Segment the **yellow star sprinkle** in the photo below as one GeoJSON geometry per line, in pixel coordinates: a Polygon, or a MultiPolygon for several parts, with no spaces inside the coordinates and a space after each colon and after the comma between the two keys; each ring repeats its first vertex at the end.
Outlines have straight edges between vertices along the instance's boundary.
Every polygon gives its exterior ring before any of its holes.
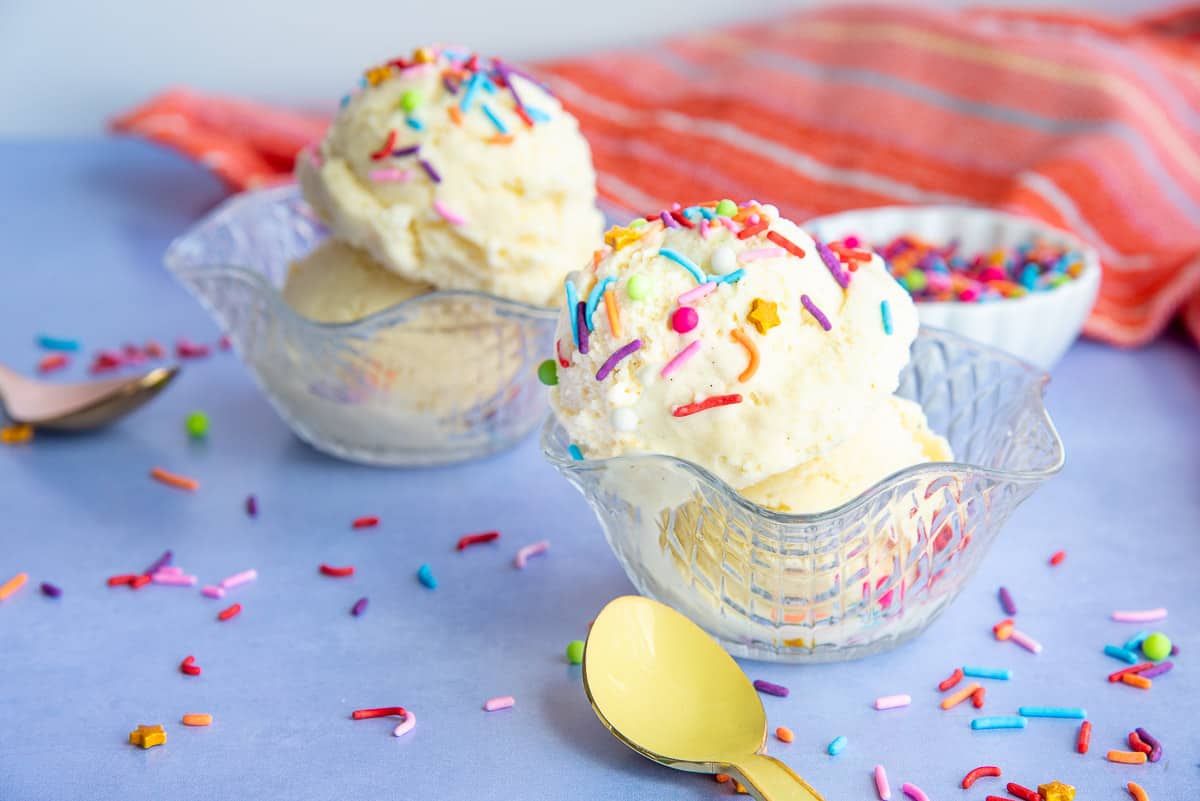
{"type": "Polygon", "coordinates": [[[166,734],[162,725],[139,725],[137,729],[129,734],[129,742],[145,749],[155,746],[163,745],[166,741],[166,734]]]}
{"type": "Polygon", "coordinates": [[[377,86],[387,80],[391,75],[391,68],[386,65],[378,66],[368,70],[365,74],[366,79],[371,86],[377,86]]]}
{"type": "Polygon", "coordinates": [[[415,50],[413,60],[417,63],[430,63],[434,61],[435,57],[433,51],[429,48],[423,47],[415,50]]]}
{"type": "Polygon", "coordinates": [[[637,240],[640,236],[640,231],[626,227],[614,226],[605,234],[605,243],[615,250],[619,250],[631,243],[637,240]]]}
{"type": "Polygon", "coordinates": [[[1039,785],[1038,792],[1045,801],[1073,801],[1076,793],[1076,787],[1057,781],[1047,784],[1039,785]]]}
{"type": "Polygon", "coordinates": [[[752,323],[761,335],[765,335],[768,330],[780,324],[780,320],[778,316],[776,303],[759,298],[755,298],[752,302],[750,311],[747,316],[748,321],[752,323]]]}

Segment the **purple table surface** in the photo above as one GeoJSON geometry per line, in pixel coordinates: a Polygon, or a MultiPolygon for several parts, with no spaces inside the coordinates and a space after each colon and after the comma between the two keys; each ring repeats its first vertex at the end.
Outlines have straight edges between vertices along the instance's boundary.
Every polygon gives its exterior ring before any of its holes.
{"type": "MultiPolygon", "coordinates": [[[[86,437],[40,436],[30,446],[0,447],[0,580],[27,570],[31,582],[0,607],[0,800],[80,801],[122,798],[303,799],[712,799],[732,795],[730,786],[653,765],[620,745],[596,720],[564,650],[608,599],[631,591],[582,498],[543,463],[533,438],[505,455],[453,468],[388,471],[339,463],[300,444],[272,412],[232,353],[188,363],[178,383],[147,409],[105,432],[86,437]],[[260,577],[216,602],[189,588],[106,588],[107,575],[141,570],[167,548],[205,583],[254,566],[260,577]],[[414,709],[420,722],[404,739],[390,736],[394,719],[351,721],[353,708],[398,704],[414,709]],[[189,495],[151,482],[146,472],[156,464],[200,479],[201,491],[189,495]],[[167,745],[144,751],[126,743],[130,729],[165,724],[167,745]],[[552,550],[519,572],[510,563],[518,546],[546,537],[552,550]],[[188,442],[182,419],[195,408],[212,418],[207,442],[188,442]],[[498,528],[501,541],[454,553],[460,534],[498,528]],[[359,566],[349,580],[318,576],[321,562],[359,566]],[[214,714],[212,727],[187,730],[178,721],[188,711],[214,714]],[[516,696],[515,709],[487,714],[480,705],[498,694],[516,696]],[[415,569],[428,561],[441,583],[433,592],[417,583],[415,569]],[[238,618],[217,624],[216,611],[234,600],[246,607],[238,618]],[[382,517],[378,529],[354,532],[349,521],[364,514],[382,517]],[[200,677],[181,676],[177,665],[191,653],[204,670],[200,677]],[[250,520],[241,509],[247,493],[256,493],[262,513],[250,520]],[[59,600],[37,592],[43,580],[63,587],[59,600]],[[371,607],[357,619],[348,610],[364,595],[371,607]]],[[[744,662],[747,674],[791,687],[790,698],[764,698],[771,726],[788,725],[797,739],[769,747],[833,801],[874,799],[871,770],[883,762],[895,788],[912,781],[935,799],[981,799],[1010,779],[1029,786],[1058,779],[1078,786],[1080,801],[1123,800],[1127,780],[1139,781],[1156,801],[1200,797],[1200,613],[1200,353],[1178,338],[1133,353],[1081,342],[1056,369],[1048,403],[1067,445],[1068,465],[1015,514],[963,595],[921,638],[892,652],[854,663],[803,667],[744,662]],[[1023,704],[1086,706],[1094,727],[1091,754],[1077,755],[1073,721],[1033,720],[1025,731],[971,732],[972,708],[940,711],[936,682],[963,663],[1012,668],[1012,681],[988,683],[987,714],[1010,714],[1023,704]],[[1181,645],[1175,668],[1146,692],[1104,680],[1120,664],[1100,652],[1140,628],[1109,621],[1113,608],[1170,609],[1162,628],[1181,645]],[[1039,656],[992,638],[1000,583],[1017,598],[1020,626],[1046,644],[1039,656]],[[1104,761],[1135,726],[1144,726],[1166,745],[1157,764],[1130,767],[1104,761]],[[1004,776],[961,791],[961,775],[981,763],[1002,765],[1004,776]],[[874,697],[910,692],[912,707],[876,713],[874,697]],[[827,756],[824,746],[838,734],[850,741],[839,757],[827,756]],[[1059,548],[1068,555],[1057,569],[1046,561],[1059,548]]],[[[204,170],[137,142],[86,140],[0,143],[0,228],[6,248],[0,296],[0,361],[32,372],[38,332],[80,338],[85,348],[63,377],[80,377],[96,349],[149,339],[215,342],[219,332],[160,265],[165,244],[221,198],[221,188],[204,170]]]]}

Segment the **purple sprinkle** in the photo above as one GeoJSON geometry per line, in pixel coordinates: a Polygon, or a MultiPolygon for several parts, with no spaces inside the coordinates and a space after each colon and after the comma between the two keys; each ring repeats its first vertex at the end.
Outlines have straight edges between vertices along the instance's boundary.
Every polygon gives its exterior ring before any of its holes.
{"type": "Polygon", "coordinates": [[[586,322],[586,305],[585,301],[579,301],[577,305],[578,345],[579,352],[582,354],[587,354],[589,350],[589,337],[588,328],[586,322]]]}
{"type": "Polygon", "coordinates": [[[436,183],[441,183],[441,178],[439,174],[428,160],[423,159],[419,159],[419,165],[423,168],[430,178],[432,180],[436,183]]]}
{"type": "Polygon", "coordinates": [[[666,211],[662,211],[660,217],[666,227],[671,228],[679,228],[680,226],[678,222],[666,211]]]}
{"type": "Polygon", "coordinates": [[[443,87],[452,95],[456,95],[458,90],[457,85],[451,80],[449,76],[443,76],[443,87]]]}
{"type": "MultiPolygon", "coordinates": [[[[62,589],[48,582],[42,582],[40,585],[41,592],[45,595],[56,599],[62,595],[62,589]]],[[[1171,663],[1165,663],[1169,665],[1171,663]]]]}
{"type": "Polygon", "coordinates": [[[763,680],[759,679],[753,682],[753,686],[760,692],[779,697],[788,697],[790,690],[786,687],[763,680]]]}
{"type": "Polygon", "coordinates": [[[256,498],[252,493],[251,495],[247,496],[245,503],[245,509],[248,516],[253,517],[257,517],[258,509],[256,498]]]}
{"type": "Polygon", "coordinates": [[[1173,663],[1169,660],[1160,663],[1137,674],[1145,678],[1153,678],[1164,674],[1170,671],[1173,667],[1173,663]]]}
{"type": "Polygon", "coordinates": [[[368,605],[368,597],[362,597],[352,607],[351,612],[353,616],[361,616],[365,611],[368,605]]]}
{"type": "Polygon", "coordinates": [[[1171,656],[1175,656],[1179,654],[1179,649],[1177,645],[1173,644],[1170,653],[1171,656]]]}
{"type": "Polygon", "coordinates": [[[845,289],[849,286],[850,280],[850,276],[842,267],[839,259],[824,243],[819,240],[814,240],[819,254],[827,268],[841,288],[845,289]]]}
{"type": "MultiPolygon", "coordinates": [[[[506,72],[516,75],[530,82],[539,87],[542,91],[551,96],[555,96],[549,86],[529,73],[510,65],[506,65],[506,72]]],[[[511,82],[507,75],[505,80],[511,82]]]]}
{"type": "Polygon", "coordinates": [[[517,107],[523,110],[525,109],[524,104],[518,93],[514,83],[511,78],[513,72],[508,66],[498,59],[492,59],[493,66],[496,72],[503,80],[510,92],[517,107]]]}
{"type": "Polygon", "coordinates": [[[1136,731],[1140,739],[1145,743],[1150,746],[1152,750],[1148,757],[1149,762],[1157,762],[1162,758],[1163,749],[1159,741],[1151,735],[1142,727],[1137,727],[1136,731]]]}
{"type": "Polygon", "coordinates": [[[611,372],[620,361],[640,349],[642,345],[641,339],[636,339],[623,346],[612,354],[602,365],[596,373],[596,381],[603,381],[611,372]]]}
{"type": "Polygon", "coordinates": [[[162,568],[171,564],[173,560],[173,551],[167,550],[153,563],[147,569],[143,571],[143,575],[152,575],[157,572],[162,568]]]}
{"type": "Polygon", "coordinates": [[[801,303],[817,321],[825,331],[831,330],[831,324],[826,316],[815,304],[807,294],[801,294],[801,303]]]}
{"type": "Polygon", "coordinates": [[[397,158],[411,156],[417,154],[420,149],[420,144],[399,149],[393,150],[391,156],[397,158]]]}
{"type": "Polygon", "coordinates": [[[1012,616],[1017,614],[1017,608],[1010,592],[1006,587],[1001,586],[999,589],[999,599],[1004,612],[1008,615],[1012,616]]]}

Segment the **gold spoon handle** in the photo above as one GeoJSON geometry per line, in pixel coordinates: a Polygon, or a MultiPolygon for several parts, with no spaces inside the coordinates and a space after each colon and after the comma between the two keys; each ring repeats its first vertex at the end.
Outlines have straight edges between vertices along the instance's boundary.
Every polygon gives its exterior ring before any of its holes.
{"type": "Polygon", "coordinates": [[[822,797],[806,782],[781,761],[765,755],[755,755],[730,766],[731,773],[749,788],[752,796],[759,801],[823,801],[822,797]]]}

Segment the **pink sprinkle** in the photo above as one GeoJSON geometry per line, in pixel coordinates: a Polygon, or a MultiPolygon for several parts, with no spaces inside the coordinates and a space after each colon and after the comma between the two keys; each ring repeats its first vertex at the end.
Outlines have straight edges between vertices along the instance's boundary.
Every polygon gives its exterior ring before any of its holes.
{"type": "Polygon", "coordinates": [[[1160,621],[1166,618],[1168,614],[1167,609],[1163,608],[1134,611],[1114,611],[1111,616],[1111,619],[1116,622],[1139,623],[1160,621]]]}
{"type": "Polygon", "coordinates": [[[721,224],[731,232],[736,233],[740,230],[736,223],[731,218],[723,216],[715,218],[719,220],[721,224]]]}
{"type": "Polygon", "coordinates": [[[1009,639],[1029,651],[1036,654],[1041,652],[1042,648],[1041,644],[1019,630],[1013,629],[1010,635],[1009,639]]]}
{"type": "Polygon", "coordinates": [[[466,219],[448,208],[439,200],[433,200],[433,206],[434,210],[447,221],[454,225],[462,225],[466,223],[466,219]]]}
{"type": "Polygon", "coordinates": [[[373,170],[368,174],[371,181],[382,183],[396,182],[401,183],[407,182],[414,176],[411,170],[396,168],[383,169],[373,170]]]}
{"type": "Polygon", "coordinates": [[[549,547],[549,540],[542,540],[526,546],[518,550],[514,560],[515,567],[519,569],[525,569],[528,558],[545,553],[549,547]]]}
{"type": "Polygon", "coordinates": [[[698,224],[701,237],[706,240],[710,238],[711,226],[707,221],[701,219],[698,224]]]}
{"type": "Polygon", "coordinates": [[[752,212],[747,218],[747,224],[751,225],[755,225],[760,222],[760,218],[758,214],[752,212]]]}
{"type": "Polygon", "coordinates": [[[491,712],[511,708],[515,705],[515,699],[511,696],[502,696],[489,699],[485,702],[483,707],[485,711],[491,712]]]}
{"type": "Polygon", "coordinates": [[[905,707],[911,704],[911,696],[906,694],[896,694],[898,695],[885,696],[877,698],[874,704],[876,710],[888,710],[898,708],[905,707]]]}
{"type": "Polygon", "coordinates": [[[225,591],[222,587],[214,585],[207,585],[201,589],[201,594],[207,597],[218,599],[223,598],[225,591]]]}
{"type": "Polygon", "coordinates": [[[188,575],[164,573],[160,571],[155,573],[150,578],[153,583],[169,586],[194,586],[197,582],[197,577],[188,575]]]}
{"type": "Polygon", "coordinates": [[[679,223],[675,220],[669,212],[664,211],[660,213],[660,217],[665,226],[669,228],[678,228],[680,227],[679,223]]]}
{"type": "Polygon", "coordinates": [[[929,801],[929,799],[925,792],[915,785],[910,783],[904,783],[901,788],[904,794],[915,801],[929,801]]]}
{"type": "Polygon", "coordinates": [[[230,576],[220,582],[220,587],[224,589],[229,589],[256,579],[258,575],[256,569],[249,569],[230,576]]]}
{"type": "Polygon", "coordinates": [[[881,801],[890,801],[891,797],[890,787],[885,769],[882,765],[876,765],[874,769],[874,778],[878,796],[881,801]]]}
{"type": "Polygon", "coordinates": [[[184,572],[181,567],[174,565],[166,565],[155,571],[155,575],[180,575],[184,572]]]}
{"type": "Polygon", "coordinates": [[[746,263],[767,258],[779,258],[787,255],[787,251],[782,248],[776,247],[766,247],[766,248],[744,251],[737,255],[739,263],[746,263]]]}
{"type": "Polygon", "coordinates": [[[660,371],[660,375],[665,378],[676,372],[690,360],[697,353],[701,346],[701,340],[695,340],[687,346],[669,361],[660,371]]]}
{"type": "Polygon", "coordinates": [[[416,726],[416,720],[415,716],[411,710],[406,709],[404,721],[402,722],[393,729],[393,736],[400,737],[411,731],[416,726]]]}
{"type": "Polygon", "coordinates": [[[688,304],[707,296],[717,289],[717,284],[714,282],[707,282],[685,292],[677,297],[677,303],[680,305],[688,304]]]}

